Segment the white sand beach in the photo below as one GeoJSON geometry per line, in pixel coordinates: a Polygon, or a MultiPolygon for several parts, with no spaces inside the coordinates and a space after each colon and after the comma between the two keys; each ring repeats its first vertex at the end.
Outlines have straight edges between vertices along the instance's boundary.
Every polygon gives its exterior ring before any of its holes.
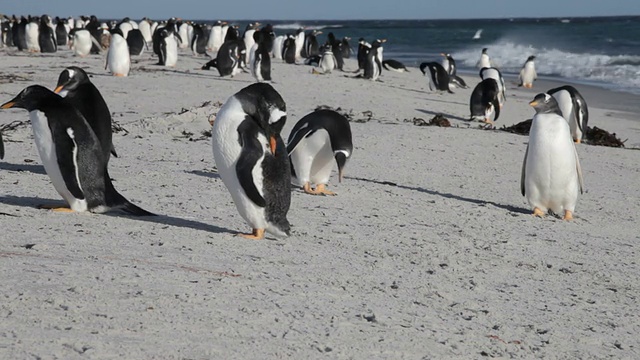
{"type": "MultiPolygon", "coordinates": [[[[0,104],[11,99],[25,87],[36,83],[54,89],[59,73],[68,65],[83,66],[101,92],[122,130],[112,138],[119,157],[109,160],[115,187],[130,201],[161,216],[139,219],[114,212],[103,214],[55,213],[35,206],[62,202],[41,165],[29,125],[3,133],[6,155],[0,163],[0,284],[0,359],[315,359],[476,359],[485,357],[514,358],[640,358],[639,279],[640,150],[640,97],[576,84],[590,105],[590,125],[603,128],[626,140],[626,149],[577,144],[587,189],[579,198],[574,221],[534,217],[520,190],[520,174],[528,137],[504,132],[478,129],[479,123],[468,123],[470,95],[479,77],[463,76],[471,87],[451,94],[430,92],[425,78],[415,67],[408,73],[383,72],[380,82],[348,78],[354,74],[311,75],[311,67],[273,62],[273,85],[287,103],[288,116],[284,140],[295,122],[321,104],[352,111],[355,119],[372,119],[352,124],[354,151],[341,184],[334,175],[328,187],[339,195],[319,198],[294,189],[289,216],[293,235],[287,239],[245,240],[234,235],[249,230],[215,170],[208,121],[231,95],[254,81],[249,73],[221,79],[216,71],[198,70],[207,60],[182,51],[176,69],[158,66],[148,52],[133,61],[130,77],[116,78],[104,71],[104,56],[76,57],[67,49],[54,54],[30,54],[0,49],[0,104]],[[418,127],[408,120],[418,117],[428,120],[442,112],[454,127],[418,127]]],[[[539,79],[531,90],[519,88],[508,78],[507,101],[496,126],[513,125],[535,115],[528,103],[538,93],[560,84],[539,79]]],[[[29,120],[25,110],[1,110],[0,125],[29,120]]],[[[355,59],[349,59],[345,69],[356,70],[355,59]]]]}

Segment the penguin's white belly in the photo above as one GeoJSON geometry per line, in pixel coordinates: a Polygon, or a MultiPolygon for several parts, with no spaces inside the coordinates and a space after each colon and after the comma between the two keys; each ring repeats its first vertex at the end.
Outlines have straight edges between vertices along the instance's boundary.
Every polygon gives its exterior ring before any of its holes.
{"type": "Polygon", "coordinates": [[[554,114],[541,114],[534,117],[529,139],[529,145],[525,169],[525,195],[531,206],[536,207],[545,212],[549,209],[558,214],[562,214],[564,210],[574,211],[579,191],[579,184],[575,151],[574,145],[569,132],[569,126],[563,118],[554,114]]]}
{"type": "Polygon", "coordinates": [[[336,67],[335,57],[331,54],[324,54],[321,58],[320,65],[324,73],[331,73],[333,69],[337,68],[336,67]]]}
{"type": "Polygon", "coordinates": [[[297,186],[302,186],[308,182],[315,184],[327,184],[334,166],[335,161],[331,147],[329,135],[326,130],[321,129],[302,140],[291,154],[291,161],[294,167],[296,175],[294,182],[297,186]]]}
{"type": "Polygon", "coordinates": [[[479,68],[481,69],[485,67],[489,68],[490,67],[491,67],[489,56],[485,55],[487,54],[482,54],[479,63],[479,68]]]}
{"type": "Polygon", "coordinates": [[[127,76],[129,72],[130,68],[130,58],[129,51],[127,43],[125,39],[119,35],[113,35],[111,39],[110,46],[108,53],[108,63],[110,72],[115,75],[116,74],[127,76]]]}
{"type": "Polygon", "coordinates": [[[528,62],[524,67],[522,71],[521,78],[523,84],[531,84],[534,82],[536,74],[534,65],[532,62],[528,62]]]}
{"type": "Polygon", "coordinates": [[[145,42],[150,43],[152,40],[151,29],[150,24],[146,21],[144,21],[140,23],[139,28],[140,32],[141,32],[145,42]]]}
{"type": "Polygon", "coordinates": [[[301,51],[304,44],[305,36],[304,32],[301,32],[296,36],[295,41],[295,60],[298,61],[301,57],[301,51]]]}
{"type": "Polygon", "coordinates": [[[188,24],[183,24],[179,29],[180,41],[179,39],[180,43],[179,47],[182,49],[186,48],[189,44],[188,29],[188,24]]]}
{"type": "Polygon", "coordinates": [[[39,39],[38,41],[39,33],[39,24],[31,22],[26,25],[25,36],[26,43],[28,51],[40,52],[39,39]]]}
{"type": "Polygon", "coordinates": [[[164,39],[166,46],[166,53],[165,66],[172,67],[176,65],[178,57],[178,52],[176,39],[172,34],[164,39]]]}
{"type": "Polygon", "coordinates": [[[85,31],[79,31],[74,34],[73,49],[75,54],[82,57],[87,56],[90,52],[92,45],[91,35],[88,31],[84,30],[85,31]]]}
{"type": "Polygon", "coordinates": [[[568,123],[570,128],[571,135],[574,140],[582,138],[582,133],[579,128],[577,121],[578,113],[578,109],[574,109],[573,105],[573,101],[569,92],[565,90],[560,90],[552,95],[556,100],[563,115],[563,116],[568,123]]]}
{"type": "MultiPolygon", "coordinates": [[[[264,208],[257,205],[247,196],[239,181],[236,168],[242,149],[238,141],[238,128],[246,116],[239,101],[232,97],[219,111],[212,130],[213,154],[219,174],[232,197],[238,211],[244,220],[254,229],[267,229],[267,223],[264,208]]],[[[264,152],[252,171],[253,181],[260,195],[264,197],[263,188],[263,176],[261,164],[264,158],[264,152]]],[[[259,135],[261,143],[267,144],[267,138],[263,135],[259,135]]]]}
{"type": "Polygon", "coordinates": [[[80,212],[87,211],[87,203],[85,199],[78,199],[74,197],[68,189],[66,184],[62,176],[58,162],[55,145],[53,141],[52,134],[48,124],[48,121],[44,113],[36,110],[30,112],[30,117],[36,145],[42,162],[46,172],[50,178],[55,189],[67,202],[74,211],[80,212]]]}
{"type": "Polygon", "coordinates": [[[256,56],[257,44],[254,44],[250,49],[249,57],[250,69],[252,76],[259,82],[263,81],[262,75],[260,69],[261,63],[260,65],[260,60],[256,59],[256,56]]]}
{"type": "Polygon", "coordinates": [[[274,40],[273,49],[273,54],[276,59],[282,59],[282,45],[284,40],[283,36],[279,36],[274,40]]]}

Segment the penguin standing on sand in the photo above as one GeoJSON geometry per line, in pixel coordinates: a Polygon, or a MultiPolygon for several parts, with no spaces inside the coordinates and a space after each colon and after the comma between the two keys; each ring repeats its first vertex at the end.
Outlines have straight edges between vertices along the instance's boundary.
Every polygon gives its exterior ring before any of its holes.
{"type": "Polygon", "coordinates": [[[293,128],[289,136],[287,148],[291,163],[293,181],[297,186],[301,186],[305,193],[316,195],[337,195],[325,188],[329,180],[335,162],[338,168],[339,182],[343,179],[344,168],[353,151],[352,136],[349,122],[345,117],[334,111],[325,109],[315,111],[303,117],[293,128]],[[312,190],[312,184],[316,184],[316,188],[312,190]]]}
{"type": "Polygon", "coordinates": [[[588,107],[586,101],[575,87],[568,85],[567,85],[549,90],[547,93],[553,96],[556,100],[563,116],[570,126],[570,131],[574,142],[579,143],[585,138],[589,116],[588,107]]]}
{"type": "Polygon", "coordinates": [[[101,153],[101,143],[79,111],[57,94],[40,85],[33,85],[26,88],[12,100],[2,105],[1,109],[16,108],[25,109],[29,112],[37,149],[46,172],[57,191],[70,207],[54,208],[54,211],[103,213],[113,208],[119,208],[133,215],[146,216],[153,214],[131,203],[115,190],[108,173],[106,163],[101,153]]]}
{"type": "Polygon", "coordinates": [[[245,46],[246,51],[250,51],[255,43],[254,35],[257,30],[258,30],[260,23],[258,22],[253,22],[255,23],[250,23],[246,26],[245,31],[243,35],[243,39],[245,46]]]}
{"type": "Polygon", "coordinates": [[[517,86],[522,86],[526,88],[533,88],[533,83],[537,77],[537,73],[536,73],[534,60],[536,57],[532,55],[528,57],[520,72],[519,77],[519,85],[517,86]]]}
{"type": "Polygon", "coordinates": [[[23,15],[19,22],[15,23],[12,33],[14,46],[18,47],[18,50],[22,51],[27,50],[26,33],[26,27],[29,22],[23,15]]]}
{"type": "Polygon", "coordinates": [[[26,25],[25,30],[26,47],[27,51],[32,52],[40,52],[39,39],[39,28],[40,26],[38,18],[35,17],[30,19],[26,25]]]}
{"type": "Polygon", "coordinates": [[[482,68],[479,73],[481,79],[483,80],[491,78],[496,81],[499,89],[499,103],[501,109],[506,101],[506,97],[505,92],[506,87],[505,84],[504,79],[499,69],[492,67],[490,68],[482,68]]]}
{"type": "Polygon", "coordinates": [[[386,42],[386,38],[381,40],[375,40],[372,44],[370,49],[368,53],[364,69],[364,73],[363,77],[366,79],[370,79],[374,81],[378,80],[378,79],[382,72],[383,50],[382,44],[386,42]]]}
{"type": "Polygon", "coordinates": [[[408,70],[405,65],[398,61],[393,59],[390,59],[382,61],[383,68],[389,71],[402,72],[408,72],[408,70]]]}
{"type": "Polygon", "coordinates": [[[55,31],[51,24],[51,18],[46,15],[42,15],[40,19],[38,42],[40,49],[41,53],[55,53],[57,50],[57,43],[55,31]]]}
{"type": "Polygon", "coordinates": [[[358,66],[358,71],[364,69],[367,60],[367,56],[371,48],[371,44],[367,43],[364,38],[360,38],[359,41],[357,56],[358,66]]]}
{"type": "Polygon", "coordinates": [[[488,48],[483,48],[482,51],[481,56],[477,64],[477,67],[480,69],[487,67],[488,68],[492,67],[489,55],[487,53],[488,48]]]}
{"type": "Polygon", "coordinates": [[[107,60],[105,66],[105,70],[107,67],[113,76],[122,77],[127,77],[130,69],[130,59],[129,48],[120,28],[114,28],[111,32],[111,37],[110,44],[107,55],[107,60]]]}
{"type": "Polygon", "coordinates": [[[143,53],[146,46],[146,42],[142,33],[139,29],[133,29],[128,32],[128,36],[125,38],[128,46],[130,56],[139,56],[143,53]]]}
{"type": "Polygon", "coordinates": [[[304,47],[305,39],[305,33],[304,28],[300,27],[296,32],[295,37],[295,62],[301,61],[303,57],[302,55],[302,51],[304,47]]]}
{"type": "Polygon", "coordinates": [[[450,85],[456,86],[462,88],[468,88],[468,87],[464,80],[457,76],[457,68],[456,63],[452,56],[448,53],[440,53],[444,58],[442,62],[442,65],[449,75],[450,81],[450,85]]]}
{"type": "Polygon", "coordinates": [[[441,64],[436,62],[425,62],[420,65],[420,69],[424,75],[428,76],[429,80],[429,87],[431,91],[437,90],[442,91],[446,91],[450,93],[453,93],[450,88],[449,83],[450,82],[449,75],[441,64]],[[428,69],[429,73],[428,75],[425,69],[428,69]]]}
{"type": "Polygon", "coordinates": [[[111,155],[118,156],[112,143],[112,122],[111,113],[106,103],[98,89],[90,80],[86,72],[81,68],[74,66],[65,68],[60,74],[54,92],[65,98],[65,100],[73,105],[83,116],[96,135],[101,145],[103,157],[108,164],[111,155]]]}
{"type": "Polygon", "coordinates": [[[336,60],[332,48],[328,43],[322,47],[322,54],[318,65],[322,70],[323,74],[331,73],[336,67],[336,60]]]}
{"type": "Polygon", "coordinates": [[[350,47],[349,41],[352,39],[349,37],[343,37],[342,42],[342,55],[343,59],[347,59],[351,58],[352,52],[351,45],[350,47]]]}
{"type": "Polygon", "coordinates": [[[59,46],[63,46],[67,45],[68,42],[69,32],[71,28],[69,27],[67,19],[61,19],[58,17],[56,17],[56,25],[55,30],[57,45],[59,46]]]}
{"type": "Polygon", "coordinates": [[[209,56],[206,52],[207,48],[207,37],[205,32],[207,28],[203,25],[197,24],[193,24],[193,36],[191,42],[191,49],[194,56],[204,55],[209,56]]]}
{"type": "Polygon", "coordinates": [[[214,23],[209,32],[208,36],[202,36],[208,39],[206,47],[206,50],[217,52],[224,42],[224,38],[222,30],[222,26],[226,24],[219,20],[214,23]]]}
{"type": "Polygon", "coordinates": [[[252,233],[241,235],[250,239],[263,239],[265,231],[277,237],[284,237],[290,235],[290,225],[286,217],[290,205],[291,195],[291,176],[288,154],[280,133],[286,122],[286,104],[280,95],[271,85],[264,83],[256,83],[246,87],[228,99],[219,111],[212,129],[213,154],[218,171],[234,202],[240,215],[252,227],[252,233]]]}
{"type": "Polygon", "coordinates": [[[250,58],[250,67],[251,73],[258,82],[267,81],[271,81],[271,58],[269,53],[270,35],[266,30],[261,30],[253,32],[254,43],[250,58]]]}
{"type": "Polygon", "coordinates": [[[81,57],[85,57],[90,54],[91,50],[96,46],[101,46],[88,30],[84,29],[74,29],[71,31],[72,35],[72,40],[70,44],[71,48],[75,54],[81,57]]]}
{"type": "Polygon", "coordinates": [[[149,19],[145,17],[140,22],[138,26],[138,27],[142,34],[144,38],[146,44],[148,44],[152,42],[152,36],[151,23],[149,19]]]}
{"type": "Polygon", "coordinates": [[[296,60],[296,39],[292,34],[287,34],[285,39],[283,43],[282,52],[282,57],[285,63],[291,64],[295,64],[296,60]]]}
{"type": "Polygon", "coordinates": [[[302,54],[304,58],[308,58],[314,56],[319,55],[320,51],[318,42],[317,37],[318,35],[322,34],[322,31],[314,30],[305,37],[305,41],[303,54],[302,54]]]}
{"type": "Polygon", "coordinates": [[[276,37],[275,37],[272,49],[273,57],[277,59],[282,60],[283,58],[283,44],[286,37],[285,35],[280,35],[276,37]]]}
{"type": "Polygon", "coordinates": [[[584,186],[581,168],[576,149],[572,140],[568,123],[562,116],[557,102],[553,96],[545,93],[540,93],[529,104],[535,109],[536,113],[532,120],[529,136],[529,140],[522,168],[521,183],[521,192],[533,208],[533,215],[543,217],[549,210],[559,216],[563,214],[563,220],[572,220],[579,192],[582,193],[584,186]]]}
{"type": "Polygon", "coordinates": [[[173,30],[169,28],[165,28],[160,30],[161,43],[160,46],[160,64],[169,67],[175,67],[178,59],[178,40],[181,40],[178,34],[173,30]]]}
{"type": "Polygon", "coordinates": [[[499,103],[500,90],[497,81],[492,78],[487,78],[476,85],[470,97],[470,120],[482,121],[486,123],[491,124],[499,119],[500,112],[500,101],[499,103]],[[495,116],[492,122],[491,116],[495,111],[495,116]]]}
{"type": "Polygon", "coordinates": [[[344,64],[344,60],[342,56],[343,50],[342,48],[343,46],[342,42],[336,39],[335,35],[330,31],[327,38],[327,44],[331,45],[331,50],[335,58],[336,65],[336,69],[343,71],[344,64]]]}

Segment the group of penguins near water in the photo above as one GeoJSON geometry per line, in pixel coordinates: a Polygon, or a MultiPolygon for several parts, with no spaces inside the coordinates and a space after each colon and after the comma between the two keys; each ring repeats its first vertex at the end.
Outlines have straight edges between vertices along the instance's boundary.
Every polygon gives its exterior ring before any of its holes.
{"type": "MultiPolygon", "coordinates": [[[[290,225],[287,219],[290,204],[292,183],[311,195],[336,195],[326,187],[337,163],[339,181],[342,181],[344,169],[353,152],[351,129],[347,118],[331,109],[317,110],[305,116],[294,125],[286,145],[281,136],[287,117],[285,100],[263,77],[258,82],[244,88],[229,98],[219,110],[212,128],[213,155],[220,177],[230,193],[239,213],[253,230],[243,237],[261,240],[267,232],[277,237],[290,236],[290,225]]],[[[114,188],[108,170],[110,156],[118,156],[112,142],[111,114],[103,97],[82,68],[71,66],[62,71],[54,91],[40,85],[30,85],[0,108],[25,108],[29,113],[36,145],[46,172],[55,188],[67,204],[54,211],[99,213],[119,208],[135,217],[156,215],[131,203],[114,188]]],[[[588,119],[586,103],[574,87],[564,86],[535,96],[530,104],[535,110],[522,169],[521,190],[538,217],[551,212],[572,220],[578,195],[583,189],[582,174],[574,142],[579,142],[588,119]]],[[[471,99],[471,117],[480,116],[487,121],[492,111],[498,116],[505,99],[505,86],[500,71],[492,66],[484,48],[479,65],[481,81],[474,90],[471,99]],[[474,103],[481,103],[482,109],[475,114],[474,103]]],[[[260,28],[254,22],[248,29],[254,42],[250,56],[264,65],[280,45],[270,26],[260,28]]],[[[431,83],[439,90],[451,91],[449,84],[468,87],[455,73],[455,62],[448,53],[443,63],[422,63],[420,70],[430,69],[431,83]]],[[[223,73],[220,54],[227,54],[234,62],[230,76],[240,64],[244,40],[240,40],[236,27],[229,27],[233,32],[232,40],[224,40],[217,50],[217,57],[209,63],[223,73]]],[[[364,66],[366,78],[376,80],[382,70],[382,39],[369,44],[362,39],[358,42],[374,69],[364,66]]],[[[166,63],[172,56],[166,51],[167,37],[180,38],[181,26],[171,19],[150,32],[154,48],[156,35],[161,38],[159,58],[166,63]]],[[[332,53],[332,60],[348,46],[348,38],[337,40],[333,37],[314,54],[313,40],[304,53],[308,59],[332,53]]],[[[112,27],[110,51],[116,35],[128,44],[131,33],[144,27],[135,28],[130,20],[126,19],[112,27]],[[122,31],[127,23],[129,38],[122,31]]],[[[295,36],[287,35],[282,40],[282,55],[286,62],[300,42],[286,43],[304,37],[302,29],[295,36]]],[[[521,86],[531,87],[535,76],[533,57],[529,57],[520,75],[521,86]]],[[[78,46],[78,33],[104,28],[91,26],[98,20],[91,16],[81,27],[74,26],[67,36],[78,46]]],[[[11,20],[13,44],[22,40],[19,34],[23,23],[11,20]]],[[[39,18],[39,34],[49,32],[51,18],[44,16],[39,18]]],[[[220,22],[212,26],[206,44],[227,24],[220,22]]],[[[194,34],[192,44],[196,48],[203,44],[196,26],[192,25],[194,34]]],[[[407,69],[397,61],[388,61],[384,64],[398,71],[407,69]]],[[[92,34],[91,46],[101,46],[92,34]]],[[[7,41],[5,28],[6,20],[3,24],[3,42],[7,41]]],[[[313,31],[307,40],[315,38],[320,31],[313,31]]],[[[24,28],[24,34],[30,34],[29,21],[24,28]]],[[[58,21],[68,27],[69,19],[58,21]]],[[[33,45],[32,35],[26,49],[33,45]]],[[[42,40],[39,51],[46,49],[42,40]]]]}

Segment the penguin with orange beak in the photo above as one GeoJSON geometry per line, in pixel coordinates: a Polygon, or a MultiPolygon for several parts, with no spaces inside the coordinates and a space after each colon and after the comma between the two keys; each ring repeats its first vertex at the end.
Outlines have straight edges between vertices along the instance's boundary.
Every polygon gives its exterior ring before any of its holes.
{"type": "Polygon", "coordinates": [[[291,174],[287,150],[280,134],[286,122],[286,104],[280,95],[271,85],[264,83],[255,83],[244,88],[229,98],[218,112],[212,131],[212,142],[214,159],[220,176],[228,190],[241,216],[252,228],[252,233],[239,235],[249,239],[263,239],[266,232],[277,237],[285,237],[290,235],[290,225],[286,216],[291,202],[291,174]]]}

